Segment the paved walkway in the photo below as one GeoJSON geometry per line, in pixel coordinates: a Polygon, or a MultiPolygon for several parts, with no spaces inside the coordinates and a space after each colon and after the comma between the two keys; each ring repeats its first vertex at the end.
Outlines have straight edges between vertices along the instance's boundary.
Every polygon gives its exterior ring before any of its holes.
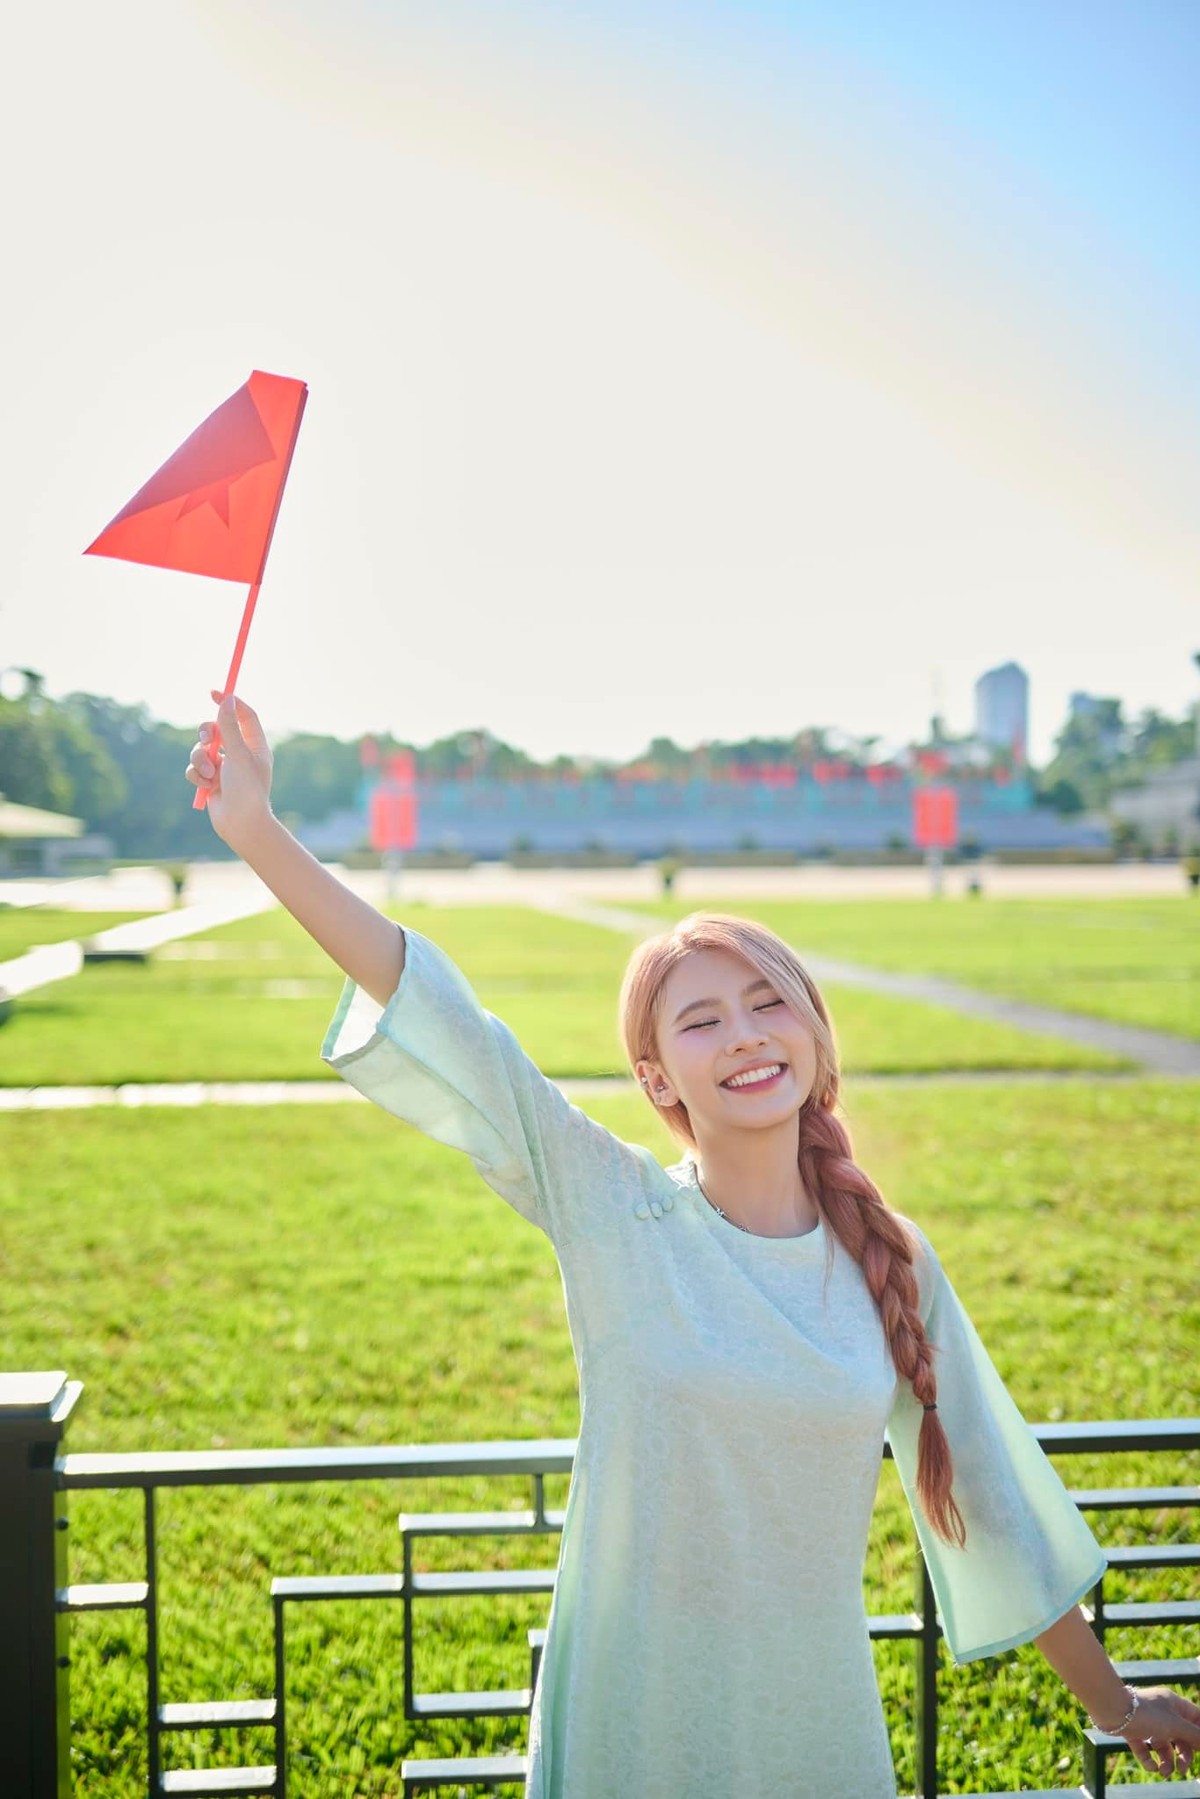
{"type": "MultiPolygon", "coordinates": [[[[171,910],[157,911],[92,935],[87,940],[89,946],[110,953],[150,953],[165,944],[274,908],[279,902],[262,882],[253,878],[188,905],[174,907],[173,890],[168,882],[171,910]]],[[[83,941],[65,941],[35,947],[21,956],[0,964],[0,996],[12,998],[80,972],[85,962],[83,941]]],[[[98,910],[136,910],[151,890],[143,879],[130,884],[117,883],[124,893],[124,902],[111,899],[98,910]],[[143,894],[142,901],[130,903],[128,896],[131,891],[143,894]]],[[[58,895],[25,904],[60,904],[58,895]]],[[[135,870],[120,872],[142,877],[155,871],[135,870]]],[[[92,888],[92,882],[66,883],[66,886],[92,888]]]]}
{"type": "Polygon", "coordinates": [[[819,981],[859,986],[877,992],[938,1005],[961,1013],[1009,1025],[1031,1033],[1065,1039],[1085,1047],[1126,1057],[1138,1064],[1142,1072],[1184,1078],[1200,1078],[1200,1043],[1166,1033],[1057,1009],[967,988],[939,977],[896,974],[809,955],[804,962],[819,981]]]}
{"type": "MultiPolygon", "coordinates": [[[[538,905],[547,895],[565,900],[637,907],[661,899],[661,880],[656,864],[606,869],[513,869],[506,864],[480,863],[467,870],[403,870],[398,877],[397,897],[437,905],[507,904],[538,905]]],[[[688,906],[738,899],[834,901],[898,899],[925,900],[930,897],[930,876],[924,867],[841,867],[812,864],[792,867],[685,867],[675,880],[674,897],[688,906]]],[[[1065,900],[1177,897],[1187,891],[1179,863],[1072,865],[995,865],[987,861],[944,868],[941,904],[987,904],[987,898],[1065,900]],[[981,882],[983,898],[966,898],[971,880],[981,882]]],[[[387,887],[381,872],[334,869],[341,879],[378,905],[387,887]]]]}
{"type": "MultiPolygon", "coordinates": [[[[0,904],[20,908],[45,907],[64,910],[150,912],[173,910],[175,901],[173,884],[163,868],[154,866],[129,866],[103,874],[52,879],[38,878],[0,878],[0,904]]],[[[197,862],[186,865],[186,892],[189,903],[209,900],[262,886],[255,874],[239,862],[197,862]]]]}
{"type": "MultiPolygon", "coordinates": [[[[318,1081],[132,1083],[119,1086],[54,1086],[23,1088],[0,1088],[0,1112],[108,1107],[138,1108],[147,1106],[194,1107],[212,1104],[255,1106],[259,1105],[368,1103],[358,1091],[341,1080],[318,1081]]],[[[971,1086],[997,1084],[1042,1084],[1048,1081],[1120,1083],[1144,1078],[1141,1070],[1103,1072],[1037,1069],[1006,1071],[983,1070],[941,1071],[876,1074],[864,1072],[846,1077],[843,1090],[852,1093],[862,1087],[882,1087],[948,1083],[971,1086]]],[[[599,1095],[635,1094],[639,1091],[632,1079],[620,1076],[570,1078],[555,1083],[567,1097],[574,1100],[599,1095]]]]}
{"type": "MultiPolygon", "coordinates": [[[[398,897],[436,905],[526,904],[549,892],[573,900],[641,906],[662,896],[660,878],[655,864],[611,869],[514,869],[505,864],[481,863],[464,870],[401,870],[397,885],[398,897]]],[[[930,894],[930,877],[923,867],[841,867],[818,863],[791,867],[685,867],[676,879],[675,896],[688,905],[732,897],[789,900],[924,898],[930,894]]],[[[1175,897],[1186,890],[1178,862],[1081,865],[994,864],[985,859],[944,869],[944,902],[986,904],[986,900],[963,902],[968,882],[978,878],[986,895],[997,898],[1076,899],[1175,897]]],[[[87,910],[157,910],[171,907],[173,894],[162,869],[136,866],[101,875],[60,880],[0,879],[0,904],[16,906],[42,905],[87,910]]],[[[186,868],[188,901],[198,901],[258,886],[257,878],[242,862],[197,860],[186,868]]],[[[336,876],[377,905],[386,893],[386,877],[378,871],[351,871],[330,863],[336,876]]]]}
{"type": "MultiPolygon", "coordinates": [[[[854,986],[882,994],[936,1005],[967,1015],[1005,1024],[1038,1035],[1047,1035],[1133,1060],[1142,1073],[1200,1079],[1200,1043],[1166,1033],[1060,1010],[977,990],[935,976],[899,974],[799,951],[805,966],[818,982],[854,986]]],[[[625,909],[583,902],[555,901],[548,897],[538,903],[542,909],[626,934],[651,935],[665,929],[662,918],[625,909]]]]}

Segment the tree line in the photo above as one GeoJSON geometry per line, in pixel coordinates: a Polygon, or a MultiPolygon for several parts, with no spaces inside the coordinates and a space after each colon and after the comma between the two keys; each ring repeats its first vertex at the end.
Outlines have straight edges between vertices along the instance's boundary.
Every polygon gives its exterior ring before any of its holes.
{"type": "MultiPolygon", "coordinates": [[[[204,821],[187,806],[183,772],[195,731],[156,720],[145,705],[124,705],[104,696],[76,692],[56,700],[43,693],[39,678],[31,675],[24,695],[0,699],[0,792],[10,801],[82,818],[88,830],[108,836],[118,857],[185,858],[217,847],[204,821]]],[[[787,737],[706,743],[690,750],[657,736],[642,755],[624,764],[561,755],[542,763],[484,731],[460,731],[421,749],[386,735],[374,739],[374,753],[382,760],[398,749],[412,750],[421,775],[448,777],[577,776],[634,769],[643,774],[679,777],[716,774],[738,764],[789,763],[803,768],[831,754],[859,768],[874,760],[878,740],[814,726],[787,737]]],[[[1115,790],[1140,783],[1154,770],[1195,753],[1196,727],[1189,716],[1176,720],[1151,707],[1134,720],[1125,719],[1121,700],[1104,698],[1067,718],[1046,768],[1029,770],[1037,802],[1064,814],[1104,809],[1115,790]]],[[[361,741],[300,732],[275,744],[273,806],[286,823],[305,824],[358,804],[362,783],[361,741]]],[[[931,746],[960,750],[972,740],[948,738],[935,720],[931,746]]]]}

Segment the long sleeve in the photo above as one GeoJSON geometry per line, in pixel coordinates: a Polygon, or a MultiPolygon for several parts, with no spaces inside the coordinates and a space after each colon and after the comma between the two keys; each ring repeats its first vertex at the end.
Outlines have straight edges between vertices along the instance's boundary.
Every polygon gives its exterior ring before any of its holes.
{"type": "Polygon", "coordinates": [[[651,1153],[623,1143],[568,1102],[526,1055],[506,1025],[484,1010],[464,976],[451,959],[422,934],[405,927],[406,961],[396,990],[383,1008],[348,978],[321,1048],[322,1059],[367,1098],[436,1140],[468,1154],[489,1186],[554,1242],[601,1224],[598,1214],[634,1159],[640,1178],[651,1153]]]}
{"type": "Polygon", "coordinates": [[[967,1529],[965,1548],[943,1541],[927,1522],[917,1496],[917,1441],[923,1413],[908,1381],[899,1382],[887,1433],[924,1553],[950,1653],[958,1665],[1026,1643],[1050,1627],[1094,1586],[1108,1565],[1104,1552],[1009,1394],[926,1236],[906,1219],[923,1252],[915,1258],[923,1321],[934,1350],[939,1414],[953,1458],[953,1493],[967,1529]]]}

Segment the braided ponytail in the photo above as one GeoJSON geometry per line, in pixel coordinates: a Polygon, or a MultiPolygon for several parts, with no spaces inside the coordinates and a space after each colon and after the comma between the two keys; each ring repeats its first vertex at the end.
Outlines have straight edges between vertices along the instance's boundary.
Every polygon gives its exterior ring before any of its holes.
{"type": "MultiPolygon", "coordinates": [[[[860,1267],[879,1312],[897,1374],[908,1381],[924,1409],[918,1440],[917,1494],[927,1520],[942,1539],[965,1546],[966,1526],[952,1494],[952,1455],[937,1409],[933,1350],[920,1317],[918,1284],[913,1270],[914,1243],[898,1215],[886,1204],[876,1186],[854,1160],[848,1129],[835,1114],[840,1084],[836,1044],[830,1016],[817,987],[790,948],[772,931],[755,922],[715,913],[694,913],[671,931],[637,945],[627,968],[621,992],[620,1027],[630,1064],[658,1060],[657,1015],[663,986],[672,969],[693,950],[712,949],[734,952],[769,980],[794,1013],[812,1030],[816,1051],[816,1074],[812,1093],[800,1113],[799,1169],[828,1229],[860,1267]]],[[[685,1105],[681,1102],[659,1113],[673,1133],[694,1148],[696,1142],[685,1105]]]]}
{"type": "Polygon", "coordinates": [[[861,1267],[868,1288],[878,1308],[897,1373],[911,1382],[914,1394],[924,1407],[918,1442],[917,1492],[923,1511],[939,1537],[965,1546],[966,1526],[952,1494],[952,1455],[936,1406],[937,1385],[932,1350],[920,1316],[918,1285],[912,1268],[913,1248],[905,1227],[855,1160],[847,1127],[831,1110],[836,1100],[836,1079],[817,1106],[808,1105],[801,1110],[799,1164],[806,1187],[815,1196],[826,1226],[861,1267]]]}

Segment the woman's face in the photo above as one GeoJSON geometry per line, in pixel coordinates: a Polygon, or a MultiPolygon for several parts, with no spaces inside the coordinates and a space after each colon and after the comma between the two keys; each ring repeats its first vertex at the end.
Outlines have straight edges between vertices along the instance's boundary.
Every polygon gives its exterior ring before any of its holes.
{"type": "Polygon", "coordinates": [[[811,1030],[783,1000],[778,990],[751,965],[729,950],[703,949],[691,952],[672,971],[664,984],[658,1019],[658,1061],[638,1063],[637,1074],[648,1078],[648,1092],[655,1104],[665,1107],[683,1101],[696,1134],[734,1128],[757,1130],[775,1127],[798,1113],[812,1091],[816,1077],[816,1046],[811,1030]]]}

